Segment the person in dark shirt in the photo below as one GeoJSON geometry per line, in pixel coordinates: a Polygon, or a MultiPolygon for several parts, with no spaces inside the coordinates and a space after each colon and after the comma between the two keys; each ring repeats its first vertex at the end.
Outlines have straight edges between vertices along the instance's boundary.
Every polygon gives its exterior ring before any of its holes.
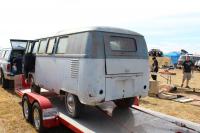
{"type": "Polygon", "coordinates": [[[158,64],[158,62],[155,56],[154,58],[153,56],[152,61],[153,59],[152,70],[153,74],[151,76],[153,80],[157,80],[158,64]]]}
{"type": "Polygon", "coordinates": [[[16,58],[13,59],[13,61],[12,70],[15,75],[21,74],[22,72],[22,55],[20,54],[18,54],[16,58]]]}
{"type": "Polygon", "coordinates": [[[191,88],[188,86],[190,79],[191,81],[191,76],[193,72],[193,67],[194,65],[192,61],[191,61],[189,56],[186,56],[186,60],[184,61],[182,65],[183,67],[183,77],[181,87],[183,87],[184,82],[186,79],[186,88],[191,88]]]}

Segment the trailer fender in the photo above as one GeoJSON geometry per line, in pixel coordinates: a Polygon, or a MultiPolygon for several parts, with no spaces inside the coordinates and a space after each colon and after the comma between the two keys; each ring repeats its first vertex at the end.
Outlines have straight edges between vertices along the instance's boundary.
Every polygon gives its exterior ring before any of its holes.
{"type": "Polygon", "coordinates": [[[25,93],[22,97],[27,96],[32,107],[35,102],[37,102],[38,103],[42,113],[42,121],[43,125],[45,128],[49,128],[59,126],[58,115],[57,109],[55,108],[53,108],[53,106],[50,100],[47,98],[38,94],[34,93],[25,93]]]}

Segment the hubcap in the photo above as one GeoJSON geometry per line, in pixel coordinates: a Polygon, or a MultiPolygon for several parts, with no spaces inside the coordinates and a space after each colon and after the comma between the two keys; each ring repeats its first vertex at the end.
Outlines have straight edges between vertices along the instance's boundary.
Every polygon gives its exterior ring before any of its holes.
{"type": "Polygon", "coordinates": [[[34,114],[33,112],[34,116],[34,126],[35,124],[36,129],[39,129],[40,125],[40,118],[39,111],[36,107],[34,110],[34,114]]]}
{"type": "Polygon", "coordinates": [[[24,105],[23,110],[24,108],[23,112],[24,110],[24,115],[27,120],[28,118],[29,113],[28,104],[26,100],[25,99],[24,103],[23,107],[24,105]]]}
{"type": "Polygon", "coordinates": [[[66,99],[66,103],[68,104],[66,104],[69,111],[69,112],[74,113],[75,111],[75,103],[74,98],[72,94],[68,94],[66,97],[68,97],[66,99]]]}

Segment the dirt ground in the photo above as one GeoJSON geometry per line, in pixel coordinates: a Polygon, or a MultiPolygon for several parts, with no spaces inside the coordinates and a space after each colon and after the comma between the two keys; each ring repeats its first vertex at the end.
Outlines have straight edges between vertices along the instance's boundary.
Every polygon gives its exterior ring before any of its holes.
{"type": "MultiPolygon", "coordinates": [[[[0,86],[0,133],[36,133],[36,132],[32,126],[23,119],[22,110],[20,105],[21,99],[12,91],[14,90],[8,90],[2,89],[0,86]]],[[[196,106],[192,105],[189,103],[181,103],[175,102],[168,100],[164,100],[156,98],[151,97],[141,98],[140,105],[143,107],[153,110],[157,111],[180,118],[195,122],[200,123],[200,106],[196,106]]],[[[190,84],[191,87],[198,88],[197,91],[200,87],[200,84],[199,79],[200,75],[199,71],[194,73],[194,77],[192,80],[190,84]]],[[[178,93],[189,94],[200,97],[200,92],[195,92],[191,89],[178,88],[178,93]]],[[[181,71],[179,70],[174,70],[178,74],[172,78],[173,84],[176,84],[180,86],[181,82],[181,71]]],[[[53,129],[49,132],[56,133],[57,133],[65,131],[66,132],[71,132],[64,128],[64,127],[61,127],[53,129]]],[[[158,80],[162,83],[166,83],[166,82],[163,78],[159,77],[158,76],[158,80]]]]}
{"type": "MultiPolygon", "coordinates": [[[[176,85],[178,89],[177,90],[175,93],[184,95],[194,99],[194,101],[193,102],[183,103],[175,102],[171,100],[166,100],[160,99],[153,97],[146,97],[141,99],[140,102],[140,106],[142,106],[146,108],[167,114],[173,116],[191,121],[193,122],[200,123],[200,81],[199,83],[200,76],[200,72],[195,71],[189,84],[189,86],[192,88],[188,89],[183,87],[183,88],[180,87],[182,80],[182,70],[171,70],[171,72],[175,72],[176,74],[176,76],[172,76],[172,85],[176,85]],[[197,105],[194,104],[196,101],[197,105]],[[192,91],[195,90],[195,92],[192,91]]],[[[158,81],[160,81],[160,84],[167,84],[166,80],[160,76],[158,76],[158,81]]],[[[162,71],[164,70],[159,70],[162,71]]]]}

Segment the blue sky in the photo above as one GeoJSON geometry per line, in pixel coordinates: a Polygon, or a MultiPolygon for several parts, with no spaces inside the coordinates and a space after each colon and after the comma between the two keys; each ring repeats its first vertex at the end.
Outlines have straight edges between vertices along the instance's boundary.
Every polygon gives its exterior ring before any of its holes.
{"type": "Polygon", "coordinates": [[[199,0],[103,0],[99,1],[91,0],[28,0],[19,0],[17,1],[8,0],[0,2],[0,15],[1,19],[0,24],[0,47],[9,47],[8,39],[11,38],[32,39],[47,36],[45,35],[53,34],[64,29],[71,29],[80,27],[95,26],[108,26],[124,28],[138,32],[144,35],[149,49],[154,48],[159,48],[165,52],[178,51],[181,49],[185,49],[192,53],[200,54],[200,4],[199,0]]]}

